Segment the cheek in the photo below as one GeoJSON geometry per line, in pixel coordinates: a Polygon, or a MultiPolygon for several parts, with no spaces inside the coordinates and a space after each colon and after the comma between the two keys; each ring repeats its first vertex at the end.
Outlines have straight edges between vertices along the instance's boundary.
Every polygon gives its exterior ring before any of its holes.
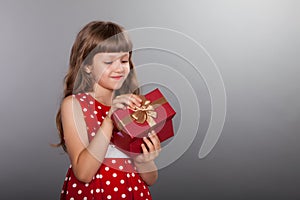
{"type": "Polygon", "coordinates": [[[106,76],[107,78],[108,74],[108,70],[107,70],[104,68],[98,68],[94,70],[93,73],[95,74],[93,74],[95,78],[96,81],[99,81],[105,79],[106,76]]]}
{"type": "Polygon", "coordinates": [[[125,76],[127,77],[130,72],[130,68],[128,64],[128,67],[125,68],[125,76]]]}

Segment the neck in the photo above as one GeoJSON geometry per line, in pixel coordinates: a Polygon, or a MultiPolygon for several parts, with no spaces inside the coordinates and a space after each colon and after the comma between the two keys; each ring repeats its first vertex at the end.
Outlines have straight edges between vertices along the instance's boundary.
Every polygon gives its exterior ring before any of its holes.
{"type": "Polygon", "coordinates": [[[94,87],[94,91],[93,95],[95,99],[96,99],[102,103],[106,105],[110,106],[113,98],[114,92],[113,90],[105,88],[101,86],[97,83],[96,83],[94,87]]]}

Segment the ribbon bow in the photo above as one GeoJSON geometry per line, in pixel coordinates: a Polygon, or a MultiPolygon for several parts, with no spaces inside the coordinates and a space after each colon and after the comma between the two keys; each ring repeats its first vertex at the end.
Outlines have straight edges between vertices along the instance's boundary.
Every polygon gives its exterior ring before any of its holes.
{"type": "Polygon", "coordinates": [[[152,119],[157,117],[157,113],[154,108],[151,104],[151,101],[146,99],[144,96],[140,96],[140,97],[142,100],[141,106],[139,107],[135,107],[134,109],[130,109],[134,111],[131,115],[132,118],[138,123],[144,123],[146,120],[150,127],[151,127],[157,123],[152,119]]]}

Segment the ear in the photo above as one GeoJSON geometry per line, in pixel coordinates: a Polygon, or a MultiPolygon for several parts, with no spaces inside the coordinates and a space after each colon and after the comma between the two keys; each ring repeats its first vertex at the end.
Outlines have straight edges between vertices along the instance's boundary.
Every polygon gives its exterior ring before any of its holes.
{"type": "Polygon", "coordinates": [[[89,74],[90,74],[92,70],[91,71],[92,68],[93,67],[88,65],[84,67],[84,71],[89,74]]]}

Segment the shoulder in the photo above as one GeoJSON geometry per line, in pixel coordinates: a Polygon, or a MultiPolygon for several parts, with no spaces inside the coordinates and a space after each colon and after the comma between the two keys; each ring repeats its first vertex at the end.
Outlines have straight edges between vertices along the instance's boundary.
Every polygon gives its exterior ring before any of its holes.
{"type": "Polygon", "coordinates": [[[75,95],[71,95],[66,97],[65,97],[62,102],[61,105],[62,109],[65,108],[69,107],[73,104],[75,99],[74,96],[75,95]]]}
{"type": "Polygon", "coordinates": [[[77,99],[76,100],[75,95],[72,95],[65,97],[62,102],[61,105],[61,107],[62,113],[67,112],[68,112],[68,113],[73,111],[74,108],[78,108],[79,103],[77,99]]]}

